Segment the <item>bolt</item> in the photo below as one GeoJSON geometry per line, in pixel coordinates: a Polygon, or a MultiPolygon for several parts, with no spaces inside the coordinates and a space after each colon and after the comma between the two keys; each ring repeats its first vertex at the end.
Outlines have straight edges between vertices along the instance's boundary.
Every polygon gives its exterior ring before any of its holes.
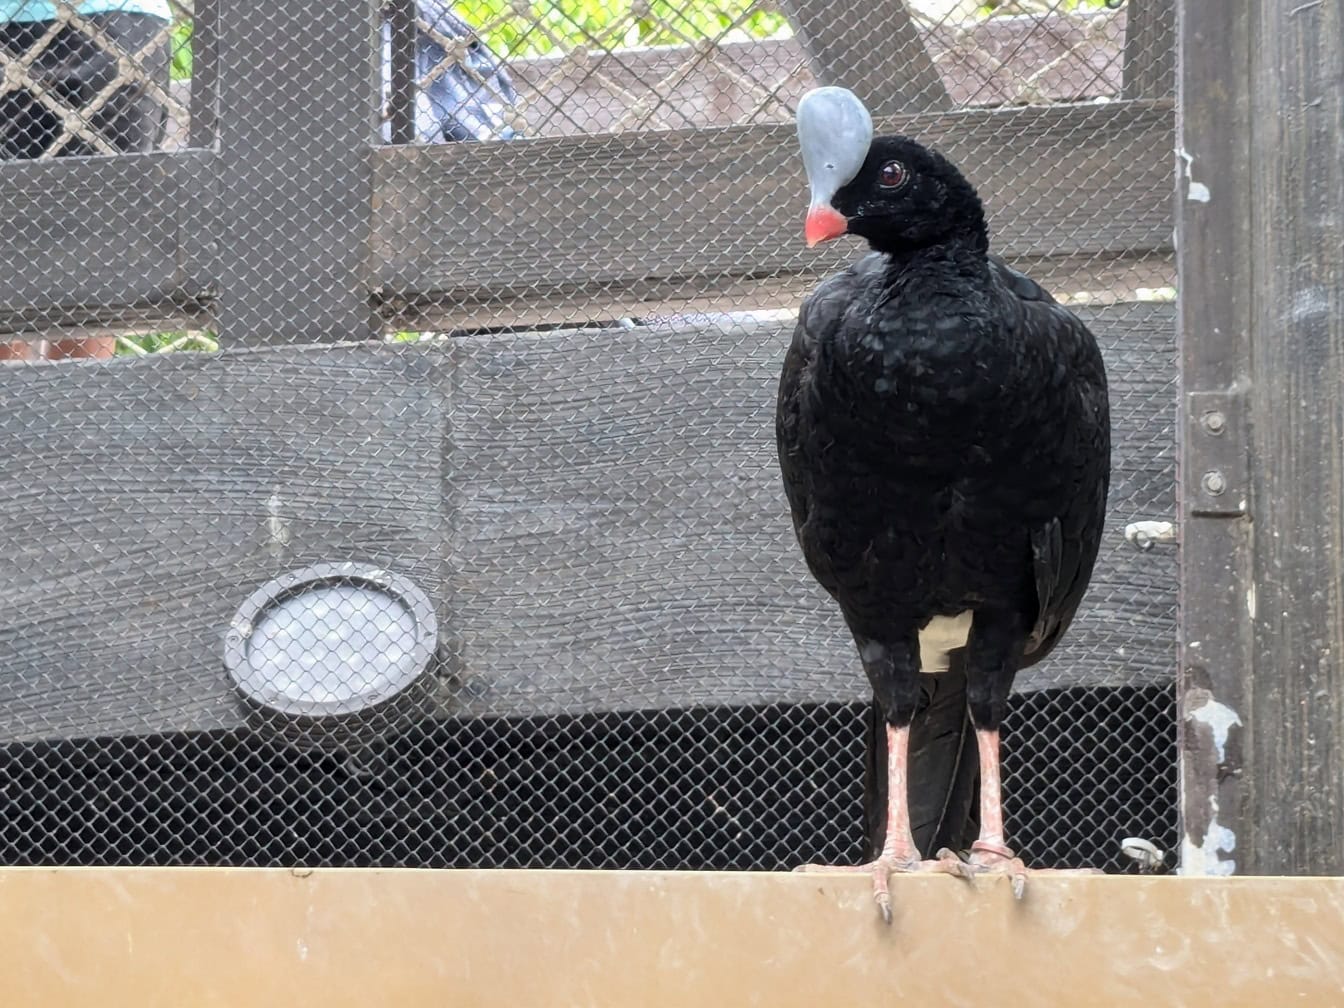
{"type": "Polygon", "coordinates": [[[1202,487],[1209,494],[1214,496],[1221,495],[1226,489],[1226,480],[1224,476],[1220,471],[1212,470],[1204,474],[1202,480],[1202,487]]]}
{"type": "Polygon", "coordinates": [[[1211,434],[1217,435],[1222,433],[1226,427],[1226,416],[1221,411],[1213,410],[1204,414],[1202,419],[1205,429],[1211,434]]]}

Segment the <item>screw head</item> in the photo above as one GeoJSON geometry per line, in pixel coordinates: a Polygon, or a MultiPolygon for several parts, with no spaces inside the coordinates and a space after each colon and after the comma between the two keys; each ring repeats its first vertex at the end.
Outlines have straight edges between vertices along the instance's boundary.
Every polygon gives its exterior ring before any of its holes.
{"type": "Polygon", "coordinates": [[[1202,478],[1201,484],[1204,490],[1211,495],[1215,496],[1220,495],[1226,490],[1226,480],[1224,476],[1220,471],[1212,470],[1204,474],[1202,478]]]}
{"type": "Polygon", "coordinates": [[[1220,434],[1226,429],[1227,421],[1225,414],[1217,410],[1212,410],[1203,415],[1202,420],[1204,428],[1211,434],[1220,434]]]}

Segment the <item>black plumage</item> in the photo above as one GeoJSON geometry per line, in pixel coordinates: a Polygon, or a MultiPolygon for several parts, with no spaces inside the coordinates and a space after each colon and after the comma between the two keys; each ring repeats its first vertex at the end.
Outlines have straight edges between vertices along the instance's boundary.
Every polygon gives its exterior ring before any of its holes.
{"type": "MultiPolygon", "coordinates": [[[[889,814],[883,855],[871,865],[879,902],[889,917],[885,875],[892,870],[1005,871],[1019,894],[1026,870],[1004,843],[999,802],[998,733],[1015,673],[1048,655],[1067,629],[1083,598],[1102,536],[1110,465],[1110,428],[1104,367],[1096,341],[1083,323],[1034,282],[989,253],[985,215],[975,190],[947,160],[906,137],[873,139],[851,179],[844,158],[825,157],[826,134],[806,135],[802,108],[799,127],[814,184],[807,231],[812,242],[848,233],[866,238],[874,251],[820,285],[804,303],[782,373],[776,410],[779,460],[797,535],[810,571],[840,606],[889,729],[889,814]],[[945,851],[936,862],[921,861],[911,842],[905,798],[905,748],[918,700],[920,671],[938,673],[955,661],[965,672],[969,711],[981,745],[981,831],[968,865],[945,851]],[[829,171],[839,187],[817,180],[829,171]]],[[[827,101],[856,101],[835,88],[827,101]]]]}

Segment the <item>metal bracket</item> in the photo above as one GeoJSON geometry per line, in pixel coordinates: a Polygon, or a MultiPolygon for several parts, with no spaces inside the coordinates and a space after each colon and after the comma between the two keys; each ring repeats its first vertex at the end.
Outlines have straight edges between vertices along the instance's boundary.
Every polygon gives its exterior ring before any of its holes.
{"type": "Polygon", "coordinates": [[[1150,550],[1155,544],[1168,545],[1179,545],[1179,531],[1172,522],[1158,520],[1146,519],[1128,523],[1124,531],[1126,541],[1142,550],[1150,550]]]}
{"type": "Polygon", "coordinates": [[[1246,388],[1240,387],[1232,390],[1212,392],[1191,392],[1186,395],[1186,434],[1183,463],[1185,507],[1192,516],[1239,516],[1248,514],[1250,487],[1246,414],[1246,388]]]}

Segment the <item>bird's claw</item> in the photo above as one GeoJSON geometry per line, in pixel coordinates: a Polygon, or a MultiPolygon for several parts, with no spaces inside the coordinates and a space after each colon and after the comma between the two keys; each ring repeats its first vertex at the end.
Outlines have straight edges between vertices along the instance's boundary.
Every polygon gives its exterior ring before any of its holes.
{"type": "Polygon", "coordinates": [[[884,922],[888,927],[893,923],[893,915],[889,891],[881,891],[875,893],[875,900],[884,922]]]}
{"type": "Polygon", "coordinates": [[[872,874],[874,899],[885,924],[890,925],[893,919],[889,882],[890,874],[942,873],[968,879],[972,877],[972,867],[959,859],[954,853],[945,849],[939,851],[936,860],[922,860],[917,856],[902,856],[893,852],[887,852],[873,861],[853,866],[806,864],[796,867],[794,872],[844,874],[867,873],[872,874]]]}
{"type": "Polygon", "coordinates": [[[974,874],[980,875],[989,874],[1008,875],[1015,900],[1020,900],[1024,897],[1027,878],[1029,871],[1022,860],[1009,848],[1001,844],[996,844],[977,840],[973,845],[969,866],[974,874]]]}
{"type": "Polygon", "coordinates": [[[1050,868],[1028,869],[1012,850],[1002,845],[977,841],[972,847],[971,859],[968,868],[976,875],[1008,875],[1014,897],[1018,901],[1024,897],[1028,876],[1048,874],[1055,875],[1100,875],[1105,873],[1097,869],[1090,868],[1072,869],[1060,869],[1050,868]]]}

